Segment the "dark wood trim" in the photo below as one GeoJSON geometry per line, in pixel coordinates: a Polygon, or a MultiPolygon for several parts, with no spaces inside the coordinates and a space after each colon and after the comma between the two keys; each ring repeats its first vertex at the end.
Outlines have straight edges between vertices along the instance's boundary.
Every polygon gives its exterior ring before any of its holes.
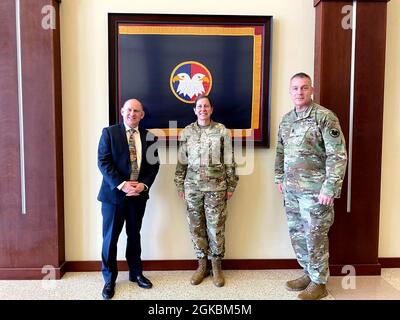
{"type": "MultiPolygon", "coordinates": [[[[351,57],[351,51],[352,35],[351,30],[344,30],[337,22],[342,20],[341,7],[342,3],[329,3],[327,4],[321,4],[316,10],[316,16],[314,60],[314,100],[321,103],[326,107],[334,111],[341,121],[341,126],[347,141],[349,128],[347,121],[349,117],[350,83],[351,57]]],[[[347,190],[342,190],[343,196],[347,190]]],[[[342,184],[345,188],[346,183],[342,184]]]]}
{"type": "MultiPolygon", "coordinates": [[[[117,89],[117,72],[116,68],[117,60],[117,40],[115,36],[117,33],[117,26],[118,16],[108,13],[108,60],[109,82],[109,93],[115,93],[117,89]]],[[[120,116],[118,112],[118,95],[114,94],[109,94],[109,124],[115,124],[120,122],[120,116]]]]}
{"type": "MultiPolygon", "coordinates": [[[[230,270],[261,270],[284,269],[300,269],[300,267],[295,259],[224,259],[222,262],[223,269],[230,270]]],[[[143,261],[143,267],[145,271],[158,271],[181,270],[194,270],[197,266],[197,260],[151,260],[149,261],[143,261]]],[[[65,270],[67,272],[101,272],[101,261],[70,261],[66,263],[65,270]]],[[[379,264],[360,264],[354,265],[357,275],[381,275],[381,265],[379,264]]],[[[330,271],[332,276],[343,276],[347,273],[342,272],[344,265],[330,265],[330,271]]],[[[118,261],[118,267],[120,271],[128,271],[128,267],[126,261],[118,261]]]]}
{"type": "MultiPolygon", "coordinates": [[[[41,280],[49,274],[45,272],[42,274],[42,268],[0,268],[0,280],[41,280]]],[[[65,267],[66,263],[64,262],[61,266],[54,268],[55,272],[55,280],[59,280],[62,278],[66,271],[65,267]]]]}
{"type": "MultiPolygon", "coordinates": [[[[222,261],[223,269],[230,270],[255,270],[300,269],[300,267],[295,259],[226,259],[222,261]]],[[[164,271],[193,270],[197,268],[197,260],[151,260],[149,261],[143,261],[143,266],[145,271],[164,271]]],[[[0,268],[0,280],[40,280],[46,276],[42,272],[42,268],[0,268]]],[[[101,261],[68,261],[63,263],[60,267],[55,268],[56,274],[56,280],[61,279],[66,272],[101,272],[101,261]]],[[[381,275],[381,266],[387,268],[400,268],[400,258],[379,258],[380,264],[364,264],[354,265],[357,275],[381,275]]],[[[343,276],[347,273],[342,272],[344,265],[330,265],[331,276],[343,276]]],[[[128,267],[126,261],[118,261],[118,267],[120,271],[128,271],[128,267]]]]}
{"type": "Polygon", "coordinates": [[[355,268],[356,274],[358,276],[366,276],[381,275],[381,266],[378,262],[377,264],[351,264],[347,265],[343,264],[338,264],[330,265],[330,275],[333,276],[342,276],[349,275],[347,274],[349,273],[344,271],[346,266],[351,266],[355,268]]]}
{"type": "MultiPolygon", "coordinates": [[[[321,2],[340,2],[337,0],[314,0],[314,7],[318,5],[321,2]]],[[[390,1],[391,0],[358,0],[356,1],[360,3],[363,2],[386,2],[386,3],[390,1]]],[[[352,4],[353,1],[339,1],[342,2],[349,2],[347,3],[352,4]]]]}
{"type": "MultiPolygon", "coordinates": [[[[380,265],[378,261],[380,192],[380,191],[384,85],[386,33],[386,19],[387,1],[360,1],[357,5],[357,19],[356,38],[353,142],[351,212],[347,214],[347,174],[343,186],[341,198],[335,201],[335,221],[329,233],[330,243],[330,261],[332,265],[348,265],[363,266],[368,274],[379,274],[380,265]]],[[[316,8],[315,53],[315,100],[334,111],[338,116],[347,142],[349,142],[349,104],[352,29],[342,29],[340,21],[344,17],[340,10],[347,1],[318,1],[316,8]]]]}
{"type": "Polygon", "coordinates": [[[244,260],[238,259],[227,259],[222,261],[222,264],[225,269],[240,270],[249,270],[272,269],[296,269],[301,268],[295,259],[242,259],[244,260]]]}
{"type": "Polygon", "coordinates": [[[15,0],[5,0],[0,2],[0,16],[1,34],[0,73],[1,129],[0,158],[2,165],[0,171],[1,180],[0,193],[0,279],[42,279],[45,275],[41,274],[42,266],[53,265],[59,279],[62,275],[62,265],[65,259],[63,184],[63,164],[61,86],[60,24],[58,6],[54,0],[50,2],[56,9],[56,29],[43,29],[41,22],[42,18],[41,11],[42,7],[49,4],[48,0],[28,0],[20,2],[21,26],[22,79],[24,108],[24,142],[27,214],[23,215],[21,211],[19,127],[15,21],[15,0]]]}
{"type": "MultiPolygon", "coordinates": [[[[158,271],[175,270],[190,270],[196,268],[196,260],[153,260],[151,261],[143,261],[143,266],[144,270],[158,271]]],[[[88,272],[97,271],[95,272],[101,271],[101,261],[68,261],[66,264],[66,272],[77,272],[88,271],[88,272]]],[[[118,261],[118,266],[119,270],[124,271],[128,271],[128,266],[126,261],[118,261]]]]}
{"type": "MultiPolygon", "coordinates": [[[[101,271],[101,261],[67,261],[65,267],[66,272],[97,272],[101,271]]],[[[118,269],[122,271],[126,271],[128,270],[127,265],[125,261],[119,261],[118,264],[118,269]]]]}
{"type": "MultiPolygon", "coordinates": [[[[300,269],[300,267],[295,259],[225,259],[223,262],[223,268],[227,270],[255,270],[300,269]]],[[[197,266],[197,260],[153,260],[151,261],[143,261],[143,266],[145,271],[195,270],[197,266]]],[[[42,273],[42,268],[0,268],[0,280],[40,280],[44,278],[46,274],[42,273]]],[[[66,272],[101,272],[101,261],[68,261],[63,263],[60,267],[55,268],[56,273],[55,275],[57,280],[61,279],[66,272]]],[[[354,265],[357,275],[381,275],[381,267],[386,268],[400,268],[400,258],[380,258],[378,264],[362,264],[354,265]]],[[[331,276],[343,276],[347,273],[342,272],[344,265],[330,265],[331,276]]],[[[118,267],[120,271],[128,271],[128,267],[126,261],[118,261],[118,267]]]]}
{"type": "Polygon", "coordinates": [[[392,257],[390,258],[379,258],[378,260],[382,267],[383,268],[400,268],[400,258],[392,257]]]}
{"type": "Polygon", "coordinates": [[[351,218],[347,220],[347,225],[340,233],[346,232],[350,234],[347,241],[347,245],[351,244],[353,254],[358,253],[359,257],[358,261],[350,260],[352,262],[374,263],[378,261],[379,239],[380,198],[381,190],[381,170],[384,98],[385,62],[387,4],[382,2],[378,3],[361,3],[357,5],[357,23],[355,65],[354,120],[353,149],[352,198],[351,218]],[[365,235],[368,235],[368,241],[366,241],[365,235]]]}
{"type": "MultiPolygon", "coordinates": [[[[235,270],[282,269],[296,269],[300,268],[296,260],[294,259],[224,259],[222,262],[223,268],[235,270]]],[[[194,270],[197,266],[197,260],[149,260],[147,261],[143,261],[143,269],[147,271],[157,271],[180,270],[194,270]]],[[[66,272],[101,271],[101,261],[68,261],[66,264],[66,272]]],[[[118,261],[118,268],[122,271],[128,271],[128,267],[126,261],[118,261]]]]}
{"type": "Polygon", "coordinates": [[[19,137],[18,104],[18,89],[17,64],[16,39],[16,30],[15,1],[9,0],[5,1],[0,1],[0,79],[0,110],[1,114],[0,119],[0,180],[1,178],[0,188],[0,267],[8,267],[13,258],[13,254],[12,249],[15,244],[15,239],[7,233],[14,231],[20,220],[21,204],[20,174],[19,137]]]}
{"type": "Polygon", "coordinates": [[[56,28],[53,32],[53,37],[52,41],[53,45],[53,71],[54,93],[54,117],[55,125],[54,123],[55,139],[54,143],[55,147],[55,169],[56,194],[55,205],[57,212],[57,225],[58,247],[58,261],[63,262],[65,261],[65,240],[64,217],[64,196],[63,173],[63,141],[62,132],[63,134],[62,125],[62,93],[61,60],[60,37],[60,16],[59,7],[61,1],[53,0],[53,5],[56,9],[56,28]]]}
{"type": "MultiPolygon", "coordinates": [[[[56,125],[61,125],[61,82],[59,32],[60,25],[56,25],[56,29],[43,29],[41,22],[42,16],[33,12],[39,12],[44,4],[48,4],[47,0],[30,1],[21,1],[21,40],[22,62],[22,75],[24,110],[24,132],[27,214],[20,218],[19,226],[12,230],[16,244],[13,249],[15,257],[13,267],[33,267],[40,268],[44,265],[52,265],[58,269],[62,262],[64,249],[60,247],[59,239],[64,236],[60,234],[60,229],[63,230],[63,214],[57,211],[63,206],[62,198],[57,198],[62,192],[62,187],[56,184],[61,180],[62,170],[62,164],[57,163],[57,160],[62,161],[62,129],[56,125]]],[[[54,1],[50,4],[58,6],[54,1]]]]}

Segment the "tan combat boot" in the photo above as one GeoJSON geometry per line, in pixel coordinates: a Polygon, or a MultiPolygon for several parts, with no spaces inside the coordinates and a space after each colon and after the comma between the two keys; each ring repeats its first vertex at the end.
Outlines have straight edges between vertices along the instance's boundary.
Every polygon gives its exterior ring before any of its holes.
{"type": "Polygon", "coordinates": [[[220,287],[224,286],[225,282],[223,274],[221,268],[221,259],[217,258],[212,258],[212,268],[213,278],[213,282],[215,286],[220,287]]]}
{"type": "Polygon", "coordinates": [[[192,275],[191,282],[192,285],[196,285],[200,284],[203,280],[208,274],[207,265],[207,259],[206,257],[198,260],[198,267],[194,274],[192,275]]]}
{"type": "Polygon", "coordinates": [[[290,291],[301,291],[307,288],[308,285],[310,284],[311,280],[308,275],[307,276],[306,274],[301,277],[297,279],[289,281],[286,282],[286,289],[290,291]]]}
{"type": "Polygon", "coordinates": [[[319,284],[312,282],[308,285],[308,286],[303,292],[298,295],[298,298],[302,300],[319,300],[328,295],[325,284],[319,284]]]}

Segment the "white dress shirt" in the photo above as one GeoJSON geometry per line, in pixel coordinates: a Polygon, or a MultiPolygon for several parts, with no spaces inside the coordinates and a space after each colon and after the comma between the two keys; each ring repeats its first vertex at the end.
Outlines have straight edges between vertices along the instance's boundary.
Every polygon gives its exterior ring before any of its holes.
{"type": "MultiPolygon", "coordinates": [[[[130,134],[129,130],[133,129],[134,130],[134,136],[135,142],[136,154],[138,167],[139,173],[140,171],[142,156],[142,147],[140,135],[138,126],[134,128],[131,128],[127,126],[124,124],[126,132],[127,141],[129,141],[130,134]]],[[[117,187],[120,191],[123,187],[126,181],[124,181],[119,185],[117,187]]],[[[145,184],[144,183],[145,189],[143,190],[147,190],[148,188],[149,187],[145,184]]]]}

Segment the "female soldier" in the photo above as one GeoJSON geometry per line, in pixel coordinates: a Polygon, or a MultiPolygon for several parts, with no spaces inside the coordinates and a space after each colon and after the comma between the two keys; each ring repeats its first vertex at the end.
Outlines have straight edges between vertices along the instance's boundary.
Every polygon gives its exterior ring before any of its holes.
{"type": "Polygon", "coordinates": [[[187,217],[194,247],[199,264],[198,268],[191,278],[191,283],[195,285],[200,284],[208,272],[207,267],[207,261],[208,253],[211,257],[213,278],[213,283],[218,287],[222,287],[225,281],[221,269],[221,263],[225,250],[225,223],[227,212],[226,208],[227,202],[232,196],[238,180],[235,170],[236,165],[233,158],[232,143],[229,130],[223,124],[212,121],[211,116],[214,111],[209,97],[205,95],[197,96],[195,103],[194,112],[197,117],[197,121],[185,127],[180,135],[180,145],[178,153],[178,161],[174,179],[180,197],[186,200],[187,206],[187,217]]]}

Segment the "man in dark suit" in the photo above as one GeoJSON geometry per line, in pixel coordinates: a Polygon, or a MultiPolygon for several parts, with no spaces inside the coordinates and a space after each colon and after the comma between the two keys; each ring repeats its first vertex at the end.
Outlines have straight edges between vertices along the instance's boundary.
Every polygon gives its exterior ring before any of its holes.
{"type": "Polygon", "coordinates": [[[156,141],[156,137],[146,130],[138,126],[145,113],[141,102],[136,99],[131,99],[126,101],[121,110],[123,121],[118,125],[114,125],[103,129],[98,148],[98,166],[103,176],[101,188],[97,199],[102,202],[103,230],[102,261],[102,272],[105,283],[102,293],[103,299],[110,299],[114,296],[116,279],[118,274],[117,261],[117,242],[125,220],[127,237],[126,256],[129,269],[129,280],[137,283],[140,287],[148,289],[152,287],[151,281],[142,275],[140,231],[147,201],[149,197],[149,190],[154,181],[159,169],[159,161],[156,141]]]}

